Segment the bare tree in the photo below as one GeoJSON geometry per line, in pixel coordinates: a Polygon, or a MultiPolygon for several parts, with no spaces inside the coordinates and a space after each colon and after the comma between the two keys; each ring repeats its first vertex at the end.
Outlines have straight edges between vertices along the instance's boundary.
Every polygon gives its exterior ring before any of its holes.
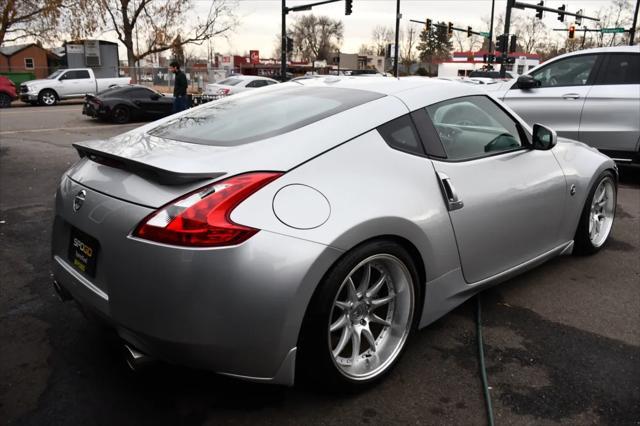
{"type": "Polygon", "coordinates": [[[361,55],[371,55],[378,54],[372,46],[365,44],[361,44],[361,45],[358,50],[358,53],[361,55]]]}
{"type": "Polygon", "coordinates": [[[385,50],[387,45],[393,42],[395,36],[394,31],[391,27],[384,26],[378,25],[372,31],[372,43],[374,48],[377,55],[384,55],[385,50]]]}
{"type": "Polygon", "coordinates": [[[63,4],[63,0],[0,0],[0,45],[4,43],[17,41],[31,37],[45,38],[51,35],[52,29],[56,28],[63,4]]]}
{"type": "Polygon", "coordinates": [[[294,50],[302,59],[311,61],[320,60],[327,60],[334,52],[338,50],[343,39],[344,29],[342,22],[325,16],[317,16],[311,14],[307,15],[303,15],[295,20],[288,31],[289,36],[293,39],[294,50]]]}
{"type": "Polygon", "coordinates": [[[400,60],[403,65],[408,68],[416,61],[416,47],[419,40],[419,35],[418,31],[414,25],[408,24],[405,29],[402,40],[403,40],[400,60]]]}
{"type": "Polygon", "coordinates": [[[511,23],[512,33],[517,34],[517,41],[524,53],[531,53],[535,52],[537,48],[543,44],[548,37],[549,31],[548,27],[539,19],[534,15],[524,14],[511,19],[511,23]]]}
{"type": "MultiPolygon", "coordinates": [[[[615,28],[622,27],[627,28],[631,26],[633,19],[633,6],[630,0],[612,0],[609,6],[603,6],[596,12],[595,17],[600,19],[599,24],[601,28],[615,28]]],[[[598,36],[598,46],[602,47],[607,46],[614,46],[628,44],[629,37],[628,33],[621,36],[616,33],[609,34],[601,33],[598,36]]]]}
{"type": "Polygon", "coordinates": [[[136,61],[149,55],[185,45],[194,44],[198,45],[217,36],[226,35],[236,26],[236,19],[233,10],[234,3],[227,0],[210,0],[205,13],[200,13],[193,18],[194,4],[189,0],[98,0],[98,4],[103,12],[105,26],[115,31],[119,41],[125,45],[129,65],[133,66],[136,61]],[[136,31],[144,34],[146,43],[139,47],[136,42],[136,31]]]}

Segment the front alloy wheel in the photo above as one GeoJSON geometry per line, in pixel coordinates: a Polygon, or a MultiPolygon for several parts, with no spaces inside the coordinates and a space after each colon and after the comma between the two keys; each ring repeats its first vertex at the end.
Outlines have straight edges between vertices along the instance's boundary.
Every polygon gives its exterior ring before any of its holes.
{"type": "Polygon", "coordinates": [[[617,190],[615,178],[611,171],[605,171],[599,177],[587,197],[574,240],[575,244],[574,252],[577,254],[592,254],[599,250],[606,242],[611,232],[614,220],[617,200],[617,190]]]}

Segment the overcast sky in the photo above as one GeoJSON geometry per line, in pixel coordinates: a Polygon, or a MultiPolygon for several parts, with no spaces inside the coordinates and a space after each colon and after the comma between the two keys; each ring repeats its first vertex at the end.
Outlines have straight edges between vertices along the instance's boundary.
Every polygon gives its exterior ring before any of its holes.
{"type": "MultiPolygon", "coordinates": [[[[243,54],[253,49],[260,50],[260,56],[264,58],[272,55],[276,39],[280,33],[281,0],[236,0],[237,4],[236,12],[241,24],[227,39],[217,38],[213,41],[214,50],[219,53],[230,53],[243,54]]],[[[395,27],[396,0],[354,0],[353,15],[344,16],[344,2],[319,6],[313,9],[314,14],[323,15],[342,20],[344,27],[344,39],[341,50],[348,53],[356,53],[361,44],[370,42],[372,29],[377,25],[395,27]]],[[[410,19],[423,20],[427,17],[435,21],[453,22],[456,27],[472,26],[474,31],[489,31],[483,24],[483,18],[488,19],[491,11],[491,0],[401,0],[402,27],[408,24],[410,19]]],[[[545,0],[545,6],[557,8],[563,4],[567,5],[567,11],[575,12],[580,8],[585,15],[592,14],[603,6],[610,5],[609,1],[601,0],[559,1],[545,0]]],[[[562,28],[574,19],[567,16],[563,25],[557,19],[557,15],[545,13],[544,21],[551,28],[562,28]]],[[[205,14],[209,4],[208,0],[194,0],[196,14],[205,14]]],[[[505,12],[506,0],[495,0],[496,14],[505,12]]],[[[319,0],[287,0],[287,7],[314,2],[319,0]]],[[[513,16],[520,14],[534,15],[535,10],[513,10],[513,16]]],[[[206,48],[193,47],[194,51],[206,58],[206,48]]],[[[288,22],[296,17],[308,12],[298,12],[287,15],[288,22]]],[[[519,0],[534,5],[539,0],[519,0]]]]}

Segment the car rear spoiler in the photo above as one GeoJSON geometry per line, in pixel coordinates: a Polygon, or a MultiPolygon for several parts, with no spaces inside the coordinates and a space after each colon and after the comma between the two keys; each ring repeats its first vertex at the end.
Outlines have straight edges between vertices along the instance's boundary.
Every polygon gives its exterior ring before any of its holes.
{"type": "Polygon", "coordinates": [[[79,144],[75,143],[71,145],[77,150],[80,158],[86,157],[97,163],[128,171],[142,177],[159,183],[165,185],[181,185],[206,180],[214,179],[218,177],[223,176],[225,172],[190,173],[184,172],[178,172],[164,169],[148,164],[134,160],[122,157],[79,144]]]}

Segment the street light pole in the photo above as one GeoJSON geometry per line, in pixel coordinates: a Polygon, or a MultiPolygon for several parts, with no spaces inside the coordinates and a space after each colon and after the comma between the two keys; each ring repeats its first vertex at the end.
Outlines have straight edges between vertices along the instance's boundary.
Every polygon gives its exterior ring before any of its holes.
{"type": "Polygon", "coordinates": [[[634,44],[635,31],[636,29],[638,16],[640,5],[640,0],[636,0],[636,5],[635,10],[632,27],[631,26],[630,33],[629,44],[630,46],[634,44]]]}
{"type": "Polygon", "coordinates": [[[398,67],[399,57],[399,39],[400,21],[401,17],[400,10],[400,0],[396,0],[396,20],[395,37],[394,68],[394,75],[396,78],[399,77],[399,71],[398,67]]]}
{"type": "Polygon", "coordinates": [[[287,56],[286,23],[286,15],[288,12],[286,5],[286,0],[282,0],[281,27],[281,81],[286,81],[287,56]]]}
{"type": "Polygon", "coordinates": [[[493,30],[494,18],[495,0],[492,0],[491,16],[490,20],[489,39],[488,54],[489,52],[489,65],[491,65],[491,56],[493,53],[493,30]]]}

